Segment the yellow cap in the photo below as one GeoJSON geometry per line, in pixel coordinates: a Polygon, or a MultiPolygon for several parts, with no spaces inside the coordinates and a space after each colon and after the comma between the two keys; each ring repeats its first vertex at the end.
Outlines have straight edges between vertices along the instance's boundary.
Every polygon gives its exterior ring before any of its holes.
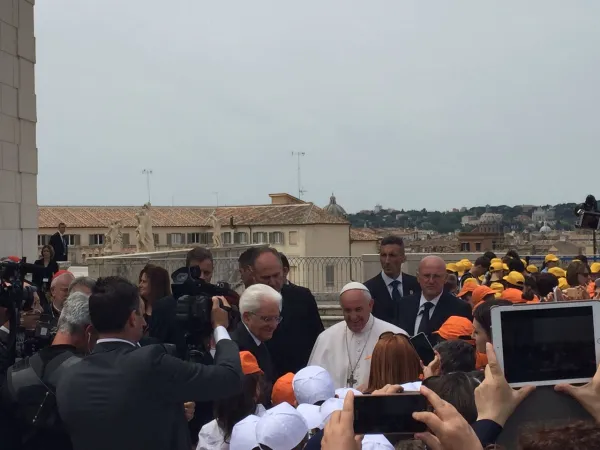
{"type": "Polygon", "coordinates": [[[500,260],[500,262],[495,262],[490,265],[490,272],[495,272],[504,270],[503,268],[503,264],[500,260]]]}
{"type": "Polygon", "coordinates": [[[559,289],[563,290],[569,288],[569,285],[566,279],[567,278],[561,277],[558,280],[558,285],[559,289]]]}
{"type": "Polygon", "coordinates": [[[500,258],[493,258],[491,261],[492,265],[494,263],[502,263],[502,259],[500,258]]]}
{"type": "Polygon", "coordinates": [[[459,262],[462,263],[464,265],[465,269],[466,270],[470,270],[472,268],[472,264],[470,260],[466,259],[463,259],[459,262]]]}
{"type": "Polygon", "coordinates": [[[547,254],[545,258],[545,263],[552,262],[557,262],[559,261],[558,257],[553,254],[547,254]]]}
{"type": "Polygon", "coordinates": [[[507,283],[515,286],[522,287],[524,286],[525,279],[523,275],[520,273],[515,271],[511,271],[508,275],[503,278],[507,283]]]}
{"type": "Polygon", "coordinates": [[[552,274],[558,278],[562,278],[566,277],[566,271],[559,267],[554,267],[549,269],[548,268],[548,272],[552,274]]]}
{"type": "Polygon", "coordinates": [[[600,273],[600,262],[593,262],[591,266],[591,273],[597,274],[595,273],[600,273]]]}
{"type": "Polygon", "coordinates": [[[508,265],[504,263],[503,264],[503,270],[508,271],[510,270],[508,265]]]}
{"type": "Polygon", "coordinates": [[[458,272],[458,268],[456,263],[449,263],[447,264],[446,265],[446,270],[454,273],[458,272]]]}
{"type": "Polygon", "coordinates": [[[456,263],[457,271],[460,276],[462,276],[466,270],[465,266],[463,262],[460,261],[456,263]]]}
{"type": "Polygon", "coordinates": [[[467,278],[462,284],[463,287],[470,284],[474,284],[476,286],[480,285],[479,284],[476,278],[470,277],[471,278],[467,278]]]}
{"type": "Polygon", "coordinates": [[[530,265],[526,267],[527,272],[532,273],[537,273],[539,271],[536,265],[530,265]]]}
{"type": "Polygon", "coordinates": [[[497,282],[493,282],[495,283],[491,283],[490,288],[496,292],[495,296],[496,298],[500,298],[504,290],[504,286],[501,283],[497,282]]]}
{"type": "Polygon", "coordinates": [[[525,259],[521,259],[521,261],[525,267],[526,266],[528,265],[525,259]]]}

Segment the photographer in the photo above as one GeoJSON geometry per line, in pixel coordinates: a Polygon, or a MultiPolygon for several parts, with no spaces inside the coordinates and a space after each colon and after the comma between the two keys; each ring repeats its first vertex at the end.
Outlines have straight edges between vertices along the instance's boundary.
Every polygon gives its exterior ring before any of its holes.
{"type": "Polygon", "coordinates": [[[65,303],[58,322],[58,331],[50,347],[44,348],[29,358],[25,358],[8,369],[2,389],[2,402],[6,409],[11,411],[18,426],[11,429],[23,450],[48,449],[71,449],[70,437],[65,431],[58,415],[55,397],[56,383],[70,367],[79,362],[81,357],[90,352],[95,342],[94,333],[90,324],[88,295],[78,292],[70,295],[65,303]]]}
{"type": "Polygon", "coordinates": [[[70,435],[75,450],[112,450],[151,449],[190,450],[191,443],[183,406],[185,402],[223,399],[241,392],[243,376],[238,347],[229,337],[227,330],[229,313],[220,306],[228,307],[226,300],[213,297],[212,302],[211,318],[216,344],[215,365],[209,366],[183,361],[169,354],[169,349],[162,345],[138,346],[145,324],[140,305],[141,301],[137,287],[121,277],[107,277],[98,280],[89,301],[91,321],[99,337],[93,353],[70,369],[58,384],[57,397],[60,414],[70,435]]]}

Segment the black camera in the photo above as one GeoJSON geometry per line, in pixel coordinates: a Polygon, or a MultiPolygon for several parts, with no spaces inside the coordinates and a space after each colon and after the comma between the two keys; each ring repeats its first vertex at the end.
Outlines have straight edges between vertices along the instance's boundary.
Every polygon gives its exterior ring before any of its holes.
{"type": "MultiPolygon", "coordinates": [[[[208,283],[200,278],[200,269],[196,266],[179,268],[172,275],[173,284],[171,285],[174,298],[177,300],[176,311],[177,319],[185,334],[188,348],[200,346],[205,338],[212,333],[211,317],[213,304],[211,299],[215,296],[221,296],[231,299],[237,299],[238,295],[227,283],[221,282],[214,284],[208,283]]],[[[236,310],[220,302],[220,307],[228,312],[230,327],[236,322],[239,316],[236,310]]]]}
{"type": "Polygon", "coordinates": [[[578,218],[575,225],[578,228],[585,229],[600,230],[600,213],[598,209],[597,201],[593,195],[587,195],[585,202],[579,205],[575,208],[574,213],[578,218]]]}
{"type": "Polygon", "coordinates": [[[0,307],[4,307],[10,310],[32,310],[34,299],[35,287],[24,284],[25,275],[40,271],[41,267],[31,264],[26,263],[26,258],[23,258],[18,262],[8,259],[0,261],[0,307]]]}

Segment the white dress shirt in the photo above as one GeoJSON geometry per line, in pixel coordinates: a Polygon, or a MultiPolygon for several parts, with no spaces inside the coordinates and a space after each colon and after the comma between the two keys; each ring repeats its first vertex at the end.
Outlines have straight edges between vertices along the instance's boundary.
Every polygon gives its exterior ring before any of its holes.
{"type": "MultiPolygon", "coordinates": [[[[414,333],[413,336],[417,334],[420,326],[424,311],[424,304],[428,302],[422,294],[421,296],[420,303],[415,323],[414,333]]],[[[429,318],[431,318],[436,307],[442,294],[441,292],[439,295],[429,302],[434,305],[429,310],[429,318]]]]}
{"type": "Polygon", "coordinates": [[[403,289],[402,277],[402,273],[396,278],[394,279],[388,276],[387,276],[382,270],[381,275],[387,287],[387,288],[391,298],[393,289],[392,283],[395,281],[399,281],[398,289],[400,293],[401,296],[404,296],[403,289]]]}
{"type": "Polygon", "coordinates": [[[244,322],[244,325],[247,330],[249,334],[252,338],[257,346],[260,346],[262,343],[249,329],[244,322]]]}

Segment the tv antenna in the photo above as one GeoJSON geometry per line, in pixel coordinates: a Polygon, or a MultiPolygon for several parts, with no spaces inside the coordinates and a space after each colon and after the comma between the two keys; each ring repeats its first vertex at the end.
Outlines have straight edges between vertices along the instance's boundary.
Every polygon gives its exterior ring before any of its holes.
{"type": "Polygon", "coordinates": [[[297,167],[298,189],[298,198],[301,199],[303,195],[307,192],[302,188],[301,179],[301,159],[299,158],[306,156],[306,152],[296,152],[292,151],[292,156],[297,156],[297,167]]]}
{"type": "Polygon", "coordinates": [[[146,175],[147,189],[148,198],[148,202],[151,203],[150,184],[150,177],[153,173],[154,172],[150,169],[143,169],[142,172],[142,174],[146,175]]]}

